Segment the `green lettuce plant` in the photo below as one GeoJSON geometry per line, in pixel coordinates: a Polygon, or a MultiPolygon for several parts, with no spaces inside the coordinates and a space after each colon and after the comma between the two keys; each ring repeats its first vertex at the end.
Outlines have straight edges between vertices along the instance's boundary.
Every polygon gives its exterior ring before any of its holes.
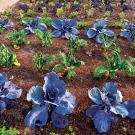
{"type": "Polygon", "coordinates": [[[17,59],[15,54],[11,53],[8,49],[4,44],[0,44],[0,65],[7,67],[10,67],[14,65],[20,66],[20,64],[17,59]]]}

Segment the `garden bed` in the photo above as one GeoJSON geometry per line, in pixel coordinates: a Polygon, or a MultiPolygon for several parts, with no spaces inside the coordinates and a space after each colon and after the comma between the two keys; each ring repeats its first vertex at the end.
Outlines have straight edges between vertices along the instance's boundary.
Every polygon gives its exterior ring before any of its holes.
{"type": "MultiPolygon", "coordinates": [[[[13,30],[6,30],[0,37],[0,42],[4,44],[14,53],[16,54],[17,58],[21,65],[20,67],[14,66],[11,68],[0,67],[0,72],[6,72],[11,80],[17,84],[18,86],[22,88],[22,97],[15,101],[14,105],[11,109],[6,111],[0,115],[0,125],[8,127],[14,127],[18,129],[21,135],[25,132],[28,134],[37,135],[48,135],[52,132],[58,133],[59,135],[63,135],[68,132],[68,126],[64,129],[58,129],[54,127],[51,123],[49,123],[41,129],[37,128],[38,129],[31,130],[26,127],[24,123],[24,118],[32,106],[32,103],[27,102],[26,97],[28,91],[32,86],[37,85],[42,86],[44,81],[44,76],[49,72],[51,72],[53,67],[56,63],[46,67],[43,71],[39,72],[35,70],[34,66],[33,59],[36,53],[40,50],[44,54],[48,56],[52,54],[58,56],[58,50],[62,48],[62,51],[67,52],[67,44],[68,40],[62,37],[58,38],[53,38],[53,42],[51,46],[47,47],[42,47],[40,42],[36,38],[34,34],[28,35],[27,38],[31,43],[28,45],[22,45],[19,50],[14,49],[10,41],[6,39],[7,35],[13,30]]],[[[88,46],[80,48],[75,54],[76,58],[80,60],[85,62],[85,65],[81,65],[80,67],[76,68],[76,76],[72,80],[68,80],[64,74],[60,72],[57,72],[58,74],[66,83],[70,92],[74,94],[76,98],[77,105],[73,113],[69,117],[69,124],[74,130],[76,135],[99,135],[94,127],[92,120],[84,115],[85,110],[89,107],[92,103],[88,97],[88,89],[95,87],[95,86],[101,88],[105,83],[110,81],[116,83],[119,89],[122,93],[124,101],[129,100],[135,100],[135,76],[128,76],[120,72],[116,79],[112,79],[104,77],[98,78],[98,79],[93,77],[92,73],[97,66],[105,64],[102,58],[104,53],[99,44],[96,44],[95,40],[88,39],[86,35],[84,34],[87,30],[80,29],[80,38],[82,38],[88,42],[88,46]],[[90,56],[86,53],[89,52],[90,56]]],[[[109,132],[104,135],[135,135],[135,120],[130,120],[126,118],[122,119],[120,117],[118,123],[113,123],[109,132]]],[[[118,37],[116,42],[119,46],[121,50],[121,58],[125,60],[130,56],[135,58],[135,48],[133,48],[131,43],[125,39],[118,37]]],[[[87,22],[90,28],[95,22],[96,20],[102,18],[105,12],[105,8],[96,9],[94,17],[84,17],[86,13],[82,9],[81,16],[76,19],[87,22]]],[[[24,26],[18,25],[19,19],[15,18],[16,14],[15,12],[19,11],[18,4],[13,10],[13,16],[9,16],[12,22],[15,29],[19,30],[24,28],[24,26]]],[[[112,14],[114,14],[108,17],[109,26],[111,29],[111,24],[116,21],[119,21],[118,14],[122,10],[118,7],[112,14]]],[[[131,11],[125,11],[126,19],[135,24],[135,8],[131,11]]],[[[56,18],[56,15],[50,13],[51,18],[56,18]]],[[[38,13],[33,17],[40,16],[40,13],[38,13]]]]}

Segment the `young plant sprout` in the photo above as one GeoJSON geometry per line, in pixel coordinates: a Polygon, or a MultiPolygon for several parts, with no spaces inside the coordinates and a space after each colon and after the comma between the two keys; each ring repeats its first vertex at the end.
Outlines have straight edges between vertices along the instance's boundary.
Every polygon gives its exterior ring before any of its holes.
{"type": "Polygon", "coordinates": [[[8,50],[8,49],[4,44],[0,44],[0,66],[8,67],[12,67],[13,65],[20,66],[20,64],[17,59],[15,54],[14,54],[8,50]]]}

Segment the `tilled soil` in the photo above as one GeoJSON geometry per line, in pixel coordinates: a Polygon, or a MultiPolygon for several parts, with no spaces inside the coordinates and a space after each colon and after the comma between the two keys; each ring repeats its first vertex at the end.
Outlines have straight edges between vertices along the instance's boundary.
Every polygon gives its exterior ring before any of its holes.
{"type": "MultiPolygon", "coordinates": [[[[9,69],[8,68],[0,67],[0,72],[5,72],[8,74],[9,78],[13,78],[12,81],[22,88],[23,92],[21,98],[16,100],[13,107],[9,110],[5,111],[4,113],[0,115],[0,125],[3,125],[7,127],[11,127],[11,126],[16,128],[20,130],[20,135],[23,135],[24,133],[34,135],[49,135],[50,132],[55,132],[60,134],[58,135],[63,135],[68,131],[68,127],[65,129],[56,129],[50,122],[42,129],[29,130],[24,124],[24,118],[29,110],[32,108],[32,104],[26,101],[26,95],[29,89],[34,85],[38,85],[42,86],[44,82],[44,78],[45,74],[51,71],[52,67],[47,66],[45,70],[41,72],[35,71],[33,62],[33,58],[35,54],[40,49],[44,54],[48,56],[52,54],[58,55],[58,49],[61,49],[66,52],[67,50],[66,43],[67,45],[67,40],[63,38],[53,39],[53,44],[49,47],[45,48],[41,47],[40,42],[36,40],[35,36],[31,35],[27,37],[31,43],[30,45],[23,46],[18,50],[13,49],[11,44],[6,38],[6,37],[10,31],[6,31],[4,35],[0,35],[0,42],[2,42],[16,54],[19,61],[20,61],[21,65],[20,67],[13,67],[9,69]]],[[[129,77],[125,75],[120,73],[117,78],[113,80],[104,78],[96,79],[93,78],[92,73],[95,67],[104,64],[102,57],[103,55],[103,50],[101,50],[99,45],[98,45],[93,41],[88,39],[83,33],[87,31],[81,31],[81,38],[88,40],[88,47],[84,48],[80,48],[76,53],[76,57],[80,60],[84,61],[86,65],[76,68],[77,74],[73,80],[68,80],[60,73],[61,78],[64,79],[68,86],[69,91],[75,95],[77,102],[77,106],[75,109],[74,113],[69,116],[69,123],[74,129],[77,135],[99,135],[94,127],[92,120],[84,115],[84,111],[92,104],[89,98],[87,93],[89,88],[96,87],[102,88],[105,82],[112,81],[116,83],[123,96],[123,101],[128,100],[135,99],[135,76],[129,77]],[[88,56],[86,53],[87,51],[91,53],[91,56],[88,56]]],[[[135,135],[135,120],[123,119],[119,117],[119,121],[117,123],[113,123],[109,132],[103,135],[135,135]]],[[[124,39],[118,37],[117,42],[121,49],[121,55],[124,60],[129,56],[135,57],[135,49],[132,48],[130,43],[124,39]]],[[[131,12],[127,10],[128,18],[129,20],[133,19],[131,12]]],[[[89,25],[94,24],[96,17],[91,20],[89,25]]],[[[14,23],[17,24],[17,20],[14,20],[14,23]]],[[[100,14],[99,14],[95,16],[100,16],[100,14]]],[[[111,23],[111,17],[109,21],[111,23]]]]}

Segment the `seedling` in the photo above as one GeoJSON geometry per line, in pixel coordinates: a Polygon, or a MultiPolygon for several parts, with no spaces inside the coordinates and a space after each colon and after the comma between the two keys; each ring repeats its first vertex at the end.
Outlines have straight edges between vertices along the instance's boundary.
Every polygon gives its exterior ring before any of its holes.
{"type": "Polygon", "coordinates": [[[21,47],[19,46],[25,45],[29,43],[26,39],[24,33],[24,31],[23,30],[17,31],[18,30],[14,30],[8,35],[7,39],[11,41],[14,47],[16,46],[21,47]]]}
{"type": "Polygon", "coordinates": [[[77,17],[79,13],[77,12],[79,11],[73,11],[75,12],[71,12],[69,16],[69,18],[73,18],[77,17]]]}
{"type": "Polygon", "coordinates": [[[39,19],[39,23],[43,23],[47,25],[47,26],[51,26],[53,19],[51,17],[47,17],[45,18],[41,18],[39,19]]]}
{"type": "Polygon", "coordinates": [[[121,21],[118,21],[114,22],[112,26],[116,28],[122,28],[123,26],[122,22],[121,21]]]}
{"type": "Polygon", "coordinates": [[[116,39],[117,39],[115,35],[113,38],[110,38],[104,35],[105,34],[100,34],[99,36],[101,41],[102,41],[101,47],[105,50],[105,53],[109,53],[109,52],[114,50],[118,52],[120,52],[120,48],[116,43],[116,39]]]}
{"type": "Polygon", "coordinates": [[[86,22],[78,22],[77,25],[78,28],[87,29],[88,27],[88,23],[86,22]]]}
{"type": "Polygon", "coordinates": [[[18,135],[19,133],[18,129],[10,127],[9,129],[6,129],[6,127],[2,127],[1,129],[0,127],[0,135],[18,135]]]}
{"type": "Polygon", "coordinates": [[[4,28],[0,28],[0,35],[4,33],[4,28]]]}
{"type": "Polygon", "coordinates": [[[41,40],[42,44],[42,47],[47,47],[51,45],[52,43],[52,35],[50,31],[45,32],[39,31],[41,30],[36,30],[36,35],[37,39],[41,40]]]}
{"type": "Polygon", "coordinates": [[[43,52],[38,51],[40,52],[37,52],[34,58],[34,66],[37,71],[42,71],[48,63],[49,64],[50,64],[54,62],[55,61],[55,57],[56,56],[52,55],[47,58],[41,53],[43,52]]]}
{"type": "Polygon", "coordinates": [[[118,52],[114,51],[112,51],[112,52],[109,56],[109,54],[104,56],[104,61],[105,59],[106,66],[100,66],[96,67],[93,73],[93,76],[96,78],[98,78],[102,76],[102,75],[106,75],[104,76],[109,77],[113,79],[117,77],[116,75],[117,71],[126,71],[128,75],[134,75],[135,73],[135,69],[131,63],[127,60],[125,61],[121,60],[121,58],[118,52]]]}
{"type": "Polygon", "coordinates": [[[76,74],[75,69],[75,67],[79,67],[82,63],[83,65],[83,62],[78,60],[77,61],[74,55],[74,49],[73,38],[70,37],[69,39],[68,46],[68,53],[65,53],[61,51],[59,51],[59,60],[61,64],[58,64],[54,66],[54,70],[63,70],[63,68],[66,72],[67,76],[68,79],[72,79],[76,74]]]}
{"type": "Polygon", "coordinates": [[[63,8],[58,8],[56,11],[57,18],[58,17],[62,17],[64,15],[64,11],[63,8]]]}
{"type": "Polygon", "coordinates": [[[132,41],[132,45],[134,49],[135,47],[135,31],[133,32],[132,33],[132,39],[133,37],[132,41]]]}
{"type": "Polygon", "coordinates": [[[0,65],[7,67],[10,67],[14,65],[19,66],[20,66],[20,64],[17,59],[15,54],[13,54],[8,50],[4,44],[0,44],[0,65]]]}

